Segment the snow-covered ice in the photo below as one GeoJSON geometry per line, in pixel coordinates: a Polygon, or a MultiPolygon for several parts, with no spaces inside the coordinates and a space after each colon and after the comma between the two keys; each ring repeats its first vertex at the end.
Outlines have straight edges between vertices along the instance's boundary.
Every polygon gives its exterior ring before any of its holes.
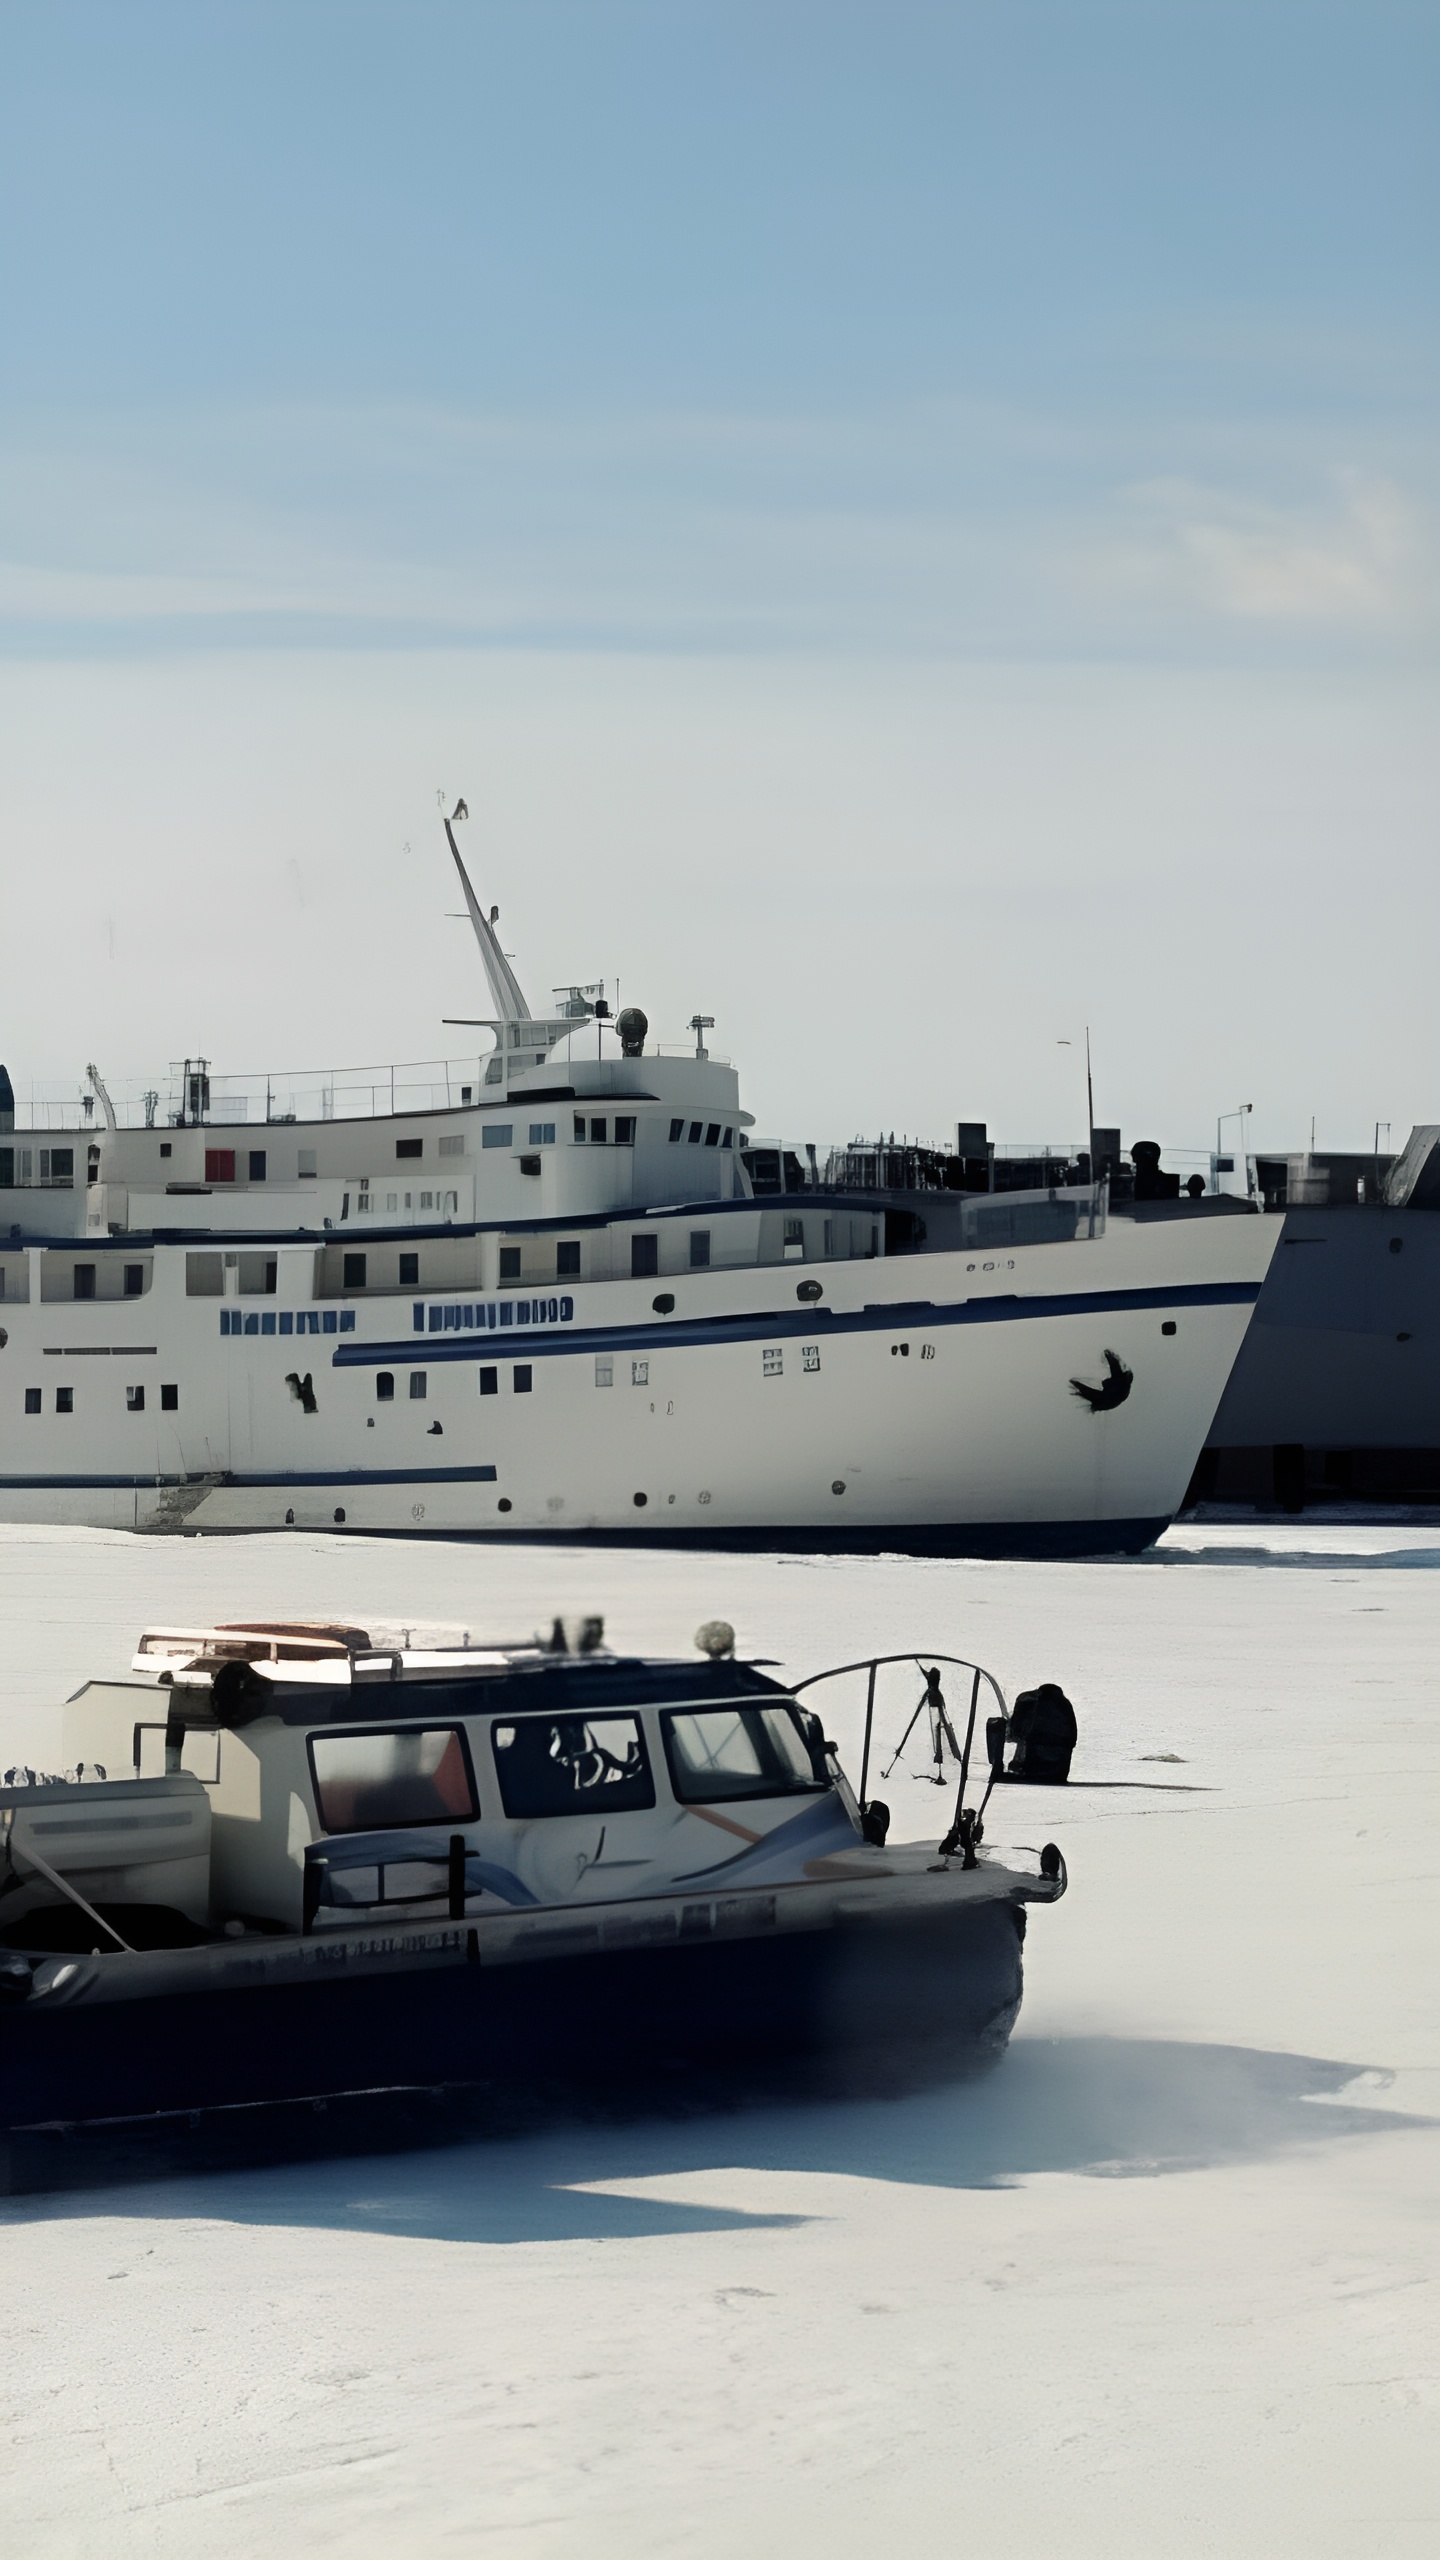
{"type": "MultiPolygon", "coordinates": [[[[1426,1525],[1188,1523],[1141,1563],[1054,1566],[640,1555],[288,1538],[164,1543],[82,1532],[0,1531],[4,1643],[0,1754],[58,1765],[57,1703],[87,1675],[123,1669],[142,1623],[322,1611],[521,1633],[559,1609],[603,1608],[617,1645],[684,1650],[699,1619],[719,1614],[795,1673],[910,1643],[979,1656],[1008,1689],[1058,1677],[1081,1716],[1076,1777],[1126,1783],[996,1800],[992,1838],[1061,1841],[1072,1880],[1063,1903],[1031,1914],[1026,2002],[1009,2056],[989,2079],[925,2094],[576,2129],[446,2151],[239,2174],[0,2205],[3,2509],[11,2550],[123,2560],[308,2552],[710,2560],[933,2549],[996,2553],[1429,2555],[1438,2540],[1435,2190],[1440,2182],[1440,2035],[1435,1986],[1440,1759],[1435,1688],[1440,1532],[1426,1525]]],[[[900,1776],[885,1788],[906,1833],[934,1831],[944,1799],[900,1776]]],[[[853,1762],[854,1715],[826,1713],[853,1762]]]]}

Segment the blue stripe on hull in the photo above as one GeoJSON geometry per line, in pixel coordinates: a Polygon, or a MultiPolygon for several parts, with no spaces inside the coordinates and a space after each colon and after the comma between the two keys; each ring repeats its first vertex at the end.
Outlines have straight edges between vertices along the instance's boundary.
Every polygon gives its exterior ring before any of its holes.
{"type": "Polygon", "coordinates": [[[980,1298],[946,1305],[927,1301],[888,1303],[843,1312],[816,1306],[725,1316],[547,1330],[415,1335],[378,1344],[346,1342],[331,1355],[334,1367],[371,1366],[583,1355],[598,1352],[703,1347],[729,1342],[772,1341],[807,1335],[823,1340],[854,1333],[895,1332],[1130,1312],[1255,1304],[1261,1284],[1219,1282],[1045,1296],[980,1298]]]}
{"type": "Polygon", "coordinates": [[[144,1474],[0,1475],[0,1491],[126,1490],[153,1491],[207,1485],[217,1488],[360,1487],[371,1485],[495,1482],[498,1474],[494,1463],[431,1469],[412,1467],[389,1470],[340,1469],[325,1471],[281,1471],[262,1473],[223,1472],[220,1476],[144,1474]]]}

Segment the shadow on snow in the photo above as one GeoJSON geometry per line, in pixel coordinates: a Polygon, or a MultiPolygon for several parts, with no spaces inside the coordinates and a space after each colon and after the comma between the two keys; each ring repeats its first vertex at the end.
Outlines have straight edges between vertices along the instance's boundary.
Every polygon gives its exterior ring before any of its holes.
{"type": "MultiPolygon", "coordinates": [[[[676,2092],[637,2092],[627,2108],[579,2116],[572,2106],[552,2121],[479,2139],[473,2111],[459,2139],[452,2115],[423,2148],[386,2149],[396,2135],[354,2118],[337,2145],[351,2155],[241,2167],[120,2186],[8,2201],[0,2221],[117,2214],[368,2232],[405,2238],[493,2244],[648,2237],[800,2224],[812,2217],[595,2191],[609,2183],[673,2179],[720,2170],[841,2176],[949,2188],[995,2188],[1038,2174],[1152,2176],[1266,2157],[1425,2122],[1343,2098],[1362,2067],[1249,2048],[1093,2037],[1015,2042],[994,2071],[902,2091],[854,2082],[843,2096],[786,2095],[717,2085],[680,2103],[676,2092]]],[[[401,2138],[417,2142],[413,2116],[401,2138]]]]}

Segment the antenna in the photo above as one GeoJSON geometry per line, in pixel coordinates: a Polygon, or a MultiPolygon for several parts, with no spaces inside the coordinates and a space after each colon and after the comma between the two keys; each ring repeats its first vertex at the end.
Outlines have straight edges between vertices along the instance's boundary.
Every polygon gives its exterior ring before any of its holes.
{"type": "Polygon", "coordinates": [[[456,843],[453,826],[468,819],[468,810],[462,797],[449,818],[443,815],[443,795],[439,795],[444,829],[460,882],[490,990],[503,1024],[531,1020],[530,1007],[502,949],[494,928],[499,909],[487,917],[479,904],[456,843]]]}
{"type": "Polygon", "coordinates": [[[703,1043],[704,1032],[715,1027],[715,1018],[697,1014],[690,1019],[689,1027],[696,1033],[696,1046],[695,1055],[698,1060],[705,1060],[709,1055],[703,1043]]]}

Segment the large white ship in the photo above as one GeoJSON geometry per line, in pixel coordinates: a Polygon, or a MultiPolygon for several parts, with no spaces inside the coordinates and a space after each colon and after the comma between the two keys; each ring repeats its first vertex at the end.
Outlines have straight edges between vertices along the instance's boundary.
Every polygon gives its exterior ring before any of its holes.
{"type": "Polygon", "coordinates": [[[166,1114],[153,1092],[122,1117],[93,1068],[88,1114],[0,1133],[0,1519],[158,1530],[327,1530],[949,1554],[1079,1554],[1143,1549],[1175,1514],[1231,1371],[1273,1250],[1280,1222],[1184,1202],[1161,1214],[1113,1212],[1103,1182],[992,1193],[958,1151],[938,1190],[897,1192],[880,1166],[752,1145],[734,1067],[708,1054],[699,1016],[691,1054],[662,1053],[635,1009],[610,1022],[598,988],[567,989],[547,1017],[533,1013],[446,827],[494,1003],[492,1049],[423,1093],[330,1084],[295,1110],[277,1081],[246,1094],[188,1063],[166,1114]]]}

